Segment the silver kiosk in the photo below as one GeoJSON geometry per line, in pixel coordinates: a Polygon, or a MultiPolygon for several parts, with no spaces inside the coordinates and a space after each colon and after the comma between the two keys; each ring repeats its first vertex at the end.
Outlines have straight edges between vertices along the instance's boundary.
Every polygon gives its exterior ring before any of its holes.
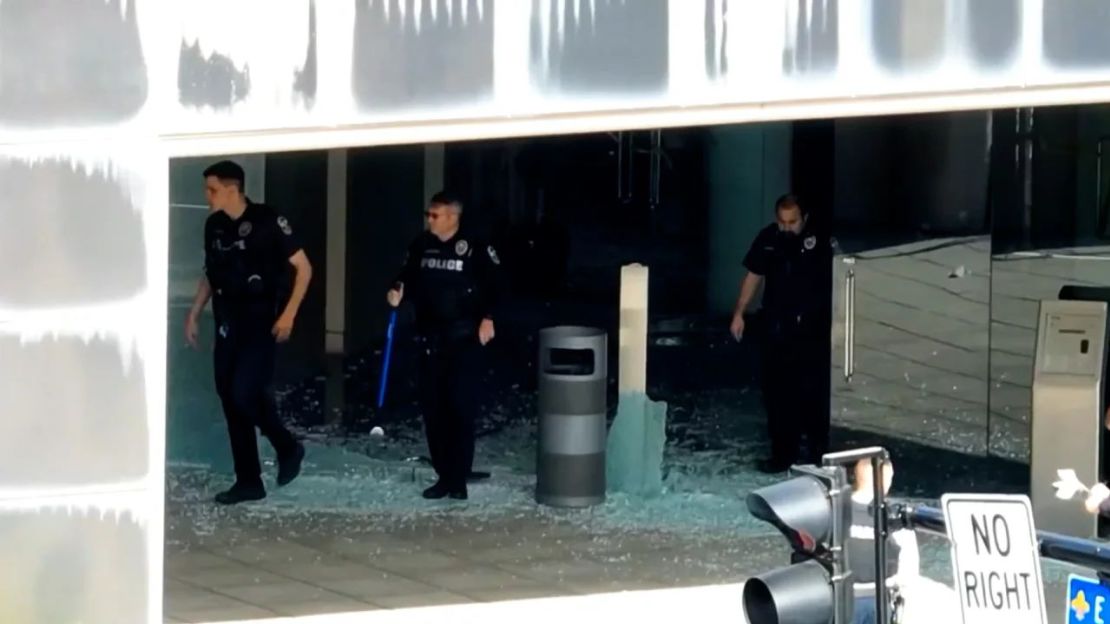
{"type": "Polygon", "coordinates": [[[1040,306],[1032,395],[1031,436],[1031,495],[1036,528],[1082,538],[1096,538],[1098,533],[1098,517],[1086,512],[1080,500],[1063,501],[1056,498],[1054,484],[1059,469],[1074,469],[1080,481],[1089,486],[1099,481],[1103,430],[1103,373],[1106,357],[1107,305],[1104,301],[1044,300],[1040,306]]]}

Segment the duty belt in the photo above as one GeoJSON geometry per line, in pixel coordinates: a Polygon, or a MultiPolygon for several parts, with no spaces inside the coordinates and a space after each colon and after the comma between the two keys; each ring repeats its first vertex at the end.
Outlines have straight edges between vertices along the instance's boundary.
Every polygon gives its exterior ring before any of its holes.
{"type": "Polygon", "coordinates": [[[453,323],[444,327],[428,328],[420,329],[418,337],[418,341],[431,348],[447,343],[457,342],[464,339],[477,336],[477,324],[469,321],[453,323]]]}

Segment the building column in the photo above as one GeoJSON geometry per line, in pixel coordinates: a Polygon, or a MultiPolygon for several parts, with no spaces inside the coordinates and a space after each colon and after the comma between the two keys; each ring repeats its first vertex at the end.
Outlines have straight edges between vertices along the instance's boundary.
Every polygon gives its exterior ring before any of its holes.
{"type": "Polygon", "coordinates": [[[750,245],[759,231],[771,222],[774,216],[773,204],[777,197],[791,190],[791,127],[789,123],[727,126],[711,130],[708,151],[709,189],[709,272],[706,295],[709,313],[720,315],[730,314],[737,298],[741,280],[744,274],[743,260],[750,245]]]}
{"type": "Polygon", "coordinates": [[[341,422],[345,404],[345,381],[343,359],[346,347],[347,223],[348,196],[347,189],[347,149],[334,149],[327,152],[326,204],[326,265],[325,286],[325,363],[326,370],[325,395],[325,421],[331,423],[341,422]]]}
{"type": "Polygon", "coordinates": [[[345,349],[346,285],[347,177],[347,149],[333,149],[328,152],[326,197],[327,229],[325,328],[325,352],[329,355],[343,354],[345,349]]]}

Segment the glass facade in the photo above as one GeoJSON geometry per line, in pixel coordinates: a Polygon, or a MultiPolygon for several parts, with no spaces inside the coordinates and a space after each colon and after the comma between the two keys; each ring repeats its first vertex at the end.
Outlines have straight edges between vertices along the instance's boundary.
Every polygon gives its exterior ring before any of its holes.
{"type": "MultiPolygon", "coordinates": [[[[410,133],[436,134],[455,123],[454,138],[492,135],[530,119],[533,133],[566,131],[592,114],[687,113],[685,107],[735,106],[734,118],[759,115],[763,105],[819,100],[862,112],[884,105],[868,98],[1010,89],[1004,103],[1032,101],[1031,90],[1050,85],[1107,85],[1110,57],[1101,28],[1108,9],[1097,0],[912,2],[612,0],[358,0],[354,2],[244,0],[240,2],[140,0],[2,0],[0,7],[0,231],[0,452],[0,529],[0,570],[38,570],[16,594],[33,602],[0,601],[0,619],[33,623],[59,620],[51,588],[108,586],[77,608],[85,622],[160,620],[166,402],[166,301],[187,296],[189,259],[167,258],[170,220],[181,221],[173,236],[196,236],[197,213],[167,209],[170,155],[297,149],[295,135],[326,143],[337,130],[393,129],[392,142],[413,142],[410,133]],[[180,139],[223,139],[221,151],[182,143],[180,139]],[[17,466],[31,452],[53,460],[17,466]]],[[[1027,452],[1029,368],[1037,298],[1053,296],[1064,283],[1102,284],[1107,186],[1100,146],[1110,118],[1096,107],[949,116],[900,129],[844,124],[834,148],[838,180],[873,170],[881,188],[830,188],[842,246],[833,278],[841,309],[851,299],[855,320],[838,311],[832,361],[848,368],[834,375],[834,406],[848,407],[845,423],[915,436],[974,452],[1021,457],[1027,452]],[[892,418],[870,408],[894,401],[912,404],[892,418]],[[905,154],[896,168],[878,154],[905,154]]]]}
{"type": "Polygon", "coordinates": [[[924,439],[934,445],[1028,461],[1032,371],[1040,300],[1058,298],[1063,286],[1110,286],[1104,229],[1107,199],[1105,160],[1099,156],[1109,113],[1102,105],[996,111],[837,122],[837,180],[834,225],[840,247],[834,266],[833,417],[844,425],[924,439]]]}

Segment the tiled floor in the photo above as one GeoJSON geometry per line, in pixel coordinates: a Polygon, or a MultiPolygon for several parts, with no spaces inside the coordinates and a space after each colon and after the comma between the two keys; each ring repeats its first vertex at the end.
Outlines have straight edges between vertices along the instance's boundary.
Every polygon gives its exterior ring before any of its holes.
{"type": "Polygon", "coordinates": [[[749,574],[781,564],[784,553],[778,538],[729,539],[727,535],[687,537],[658,533],[619,534],[586,530],[579,525],[515,514],[483,519],[452,518],[449,508],[443,514],[418,516],[408,520],[396,517],[313,514],[311,518],[285,519],[276,526],[259,526],[249,513],[231,513],[204,536],[187,527],[167,530],[165,606],[166,622],[197,622],[509,600],[737,582],[749,574]]]}

